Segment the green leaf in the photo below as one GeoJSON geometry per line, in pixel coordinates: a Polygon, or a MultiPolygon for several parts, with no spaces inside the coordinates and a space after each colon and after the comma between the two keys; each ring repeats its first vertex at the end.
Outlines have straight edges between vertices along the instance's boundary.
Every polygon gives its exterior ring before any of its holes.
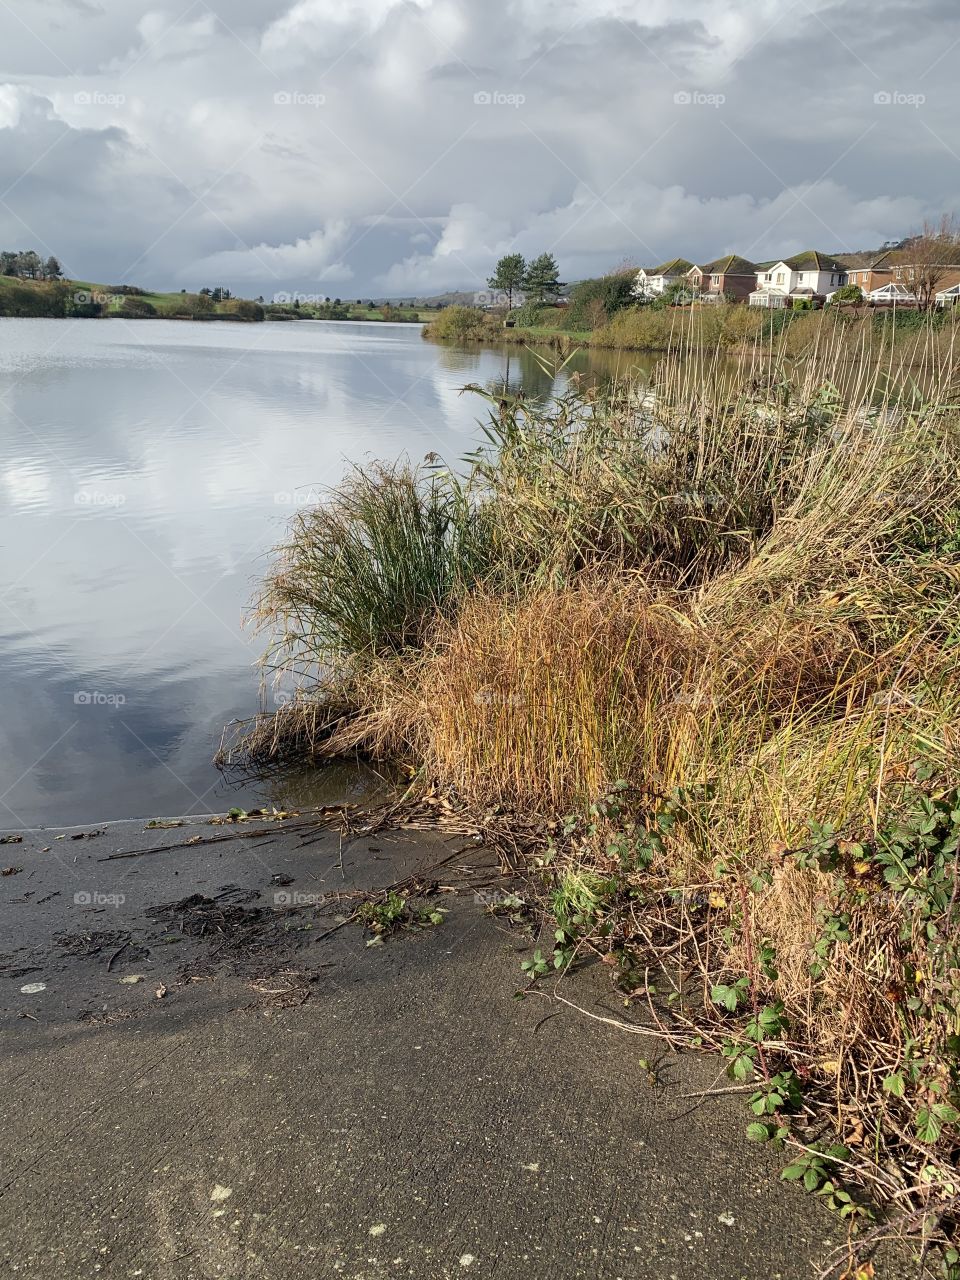
{"type": "Polygon", "coordinates": [[[882,1083],[884,1091],[895,1097],[902,1098],[905,1094],[905,1081],[901,1072],[895,1072],[885,1077],[882,1083]]]}

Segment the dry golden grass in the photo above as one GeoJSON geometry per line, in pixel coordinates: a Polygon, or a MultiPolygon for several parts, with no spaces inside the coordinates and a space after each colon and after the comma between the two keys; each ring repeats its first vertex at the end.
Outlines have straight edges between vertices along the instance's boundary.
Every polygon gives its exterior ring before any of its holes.
{"type": "Polygon", "coordinates": [[[460,478],[395,469],[349,480],[326,509],[301,518],[264,591],[258,619],[274,633],[267,668],[305,682],[306,696],[255,726],[250,755],[364,753],[413,763],[424,781],[480,817],[493,808],[574,833],[552,848],[556,919],[579,918],[585,945],[625,955],[635,948],[696,975],[708,1000],[675,1015],[715,1043],[738,1030],[708,999],[712,983],[747,977],[750,1009],[782,1004],[790,1035],[768,1052],[801,1071],[862,1163],[869,1154],[903,1171],[864,1176],[889,1199],[949,1216],[947,1178],[958,1130],[924,1138],[923,1114],[960,1069],[952,1037],[960,1035],[960,959],[945,951],[941,935],[956,933],[954,858],[920,859],[892,893],[882,879],[885,834],[916,799],[939,803],[960,781],[960,412],[953,366],[930,347],[921,377],[893,364],[849,363],[847,333],[796,368],[745,354],[736,368],[691,348],[682,371],[665,366],[651,387],[569,392],[546,414],[511,397],[493,397],[487,447],[460,478]],[[647,835],[664,804],[684,811],[652,859],[625,863],[620,844],[647,835]],[[812,823],[833,824],[828,862],[807,856],[812,823]],[[615,782],[621,785],[615,819],[588,817],[615,782]],[[908,1082],[895,1100],[884,1083],[893,1074],[908,1082]],[[709,909],[685,902],[692,891],[711,894],[709,909]]]}

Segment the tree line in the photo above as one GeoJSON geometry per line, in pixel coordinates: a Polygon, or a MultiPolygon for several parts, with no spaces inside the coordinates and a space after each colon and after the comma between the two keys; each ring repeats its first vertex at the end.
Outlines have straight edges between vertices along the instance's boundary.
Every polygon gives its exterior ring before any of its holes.
{"type": "Polygon", "coordinates": [[[40,280],[59,280],[63,278],[63,271],[60,263],[56,257],[52,255],[43,260],[35,250],[21,251],[2,250],[0,254],[0,275],[23,279],[40,280]]]}
{"type": "Polygon", "coordinates": [[[528,263],[520,252],[501,257],[492,276],[488,280],[488,288],[506,294],[509,308],[513,306],[514,295],[521,293],[529,300],[541,303],[554,299],[565,286],[559,279],[559,265],[551,253],[546,252],[539,255],[528,263]]]}

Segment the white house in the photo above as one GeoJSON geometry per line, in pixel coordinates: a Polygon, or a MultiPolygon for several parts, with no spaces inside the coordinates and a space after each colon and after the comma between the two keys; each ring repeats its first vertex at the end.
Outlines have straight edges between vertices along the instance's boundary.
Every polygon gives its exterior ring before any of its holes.
{"type": "Polygon", "coordinates": [[[847,282],[847,271],[843,264],[830,256],[816,251],[808,251],[785,260],[760,266],[757,271],[757,288],[749,296],[749,305],[771,308],[791,307],[795,301],[820,301],[847,282]]]}
{"type": "Polygon", "coordinates": [[[695,264],[683,259],[677,258],[654,268],[642,268],[638,271],[633,290],[634,297],[646,299],[662,295],[668,286],[680,280],[684,280],[695,264]]]}
{"type": "Polygon", "coordinates": [[[937,305],[943,307],[960,305],[960,282],[948,288],[938,291],[935,296],[935,301],[937,305]]]}

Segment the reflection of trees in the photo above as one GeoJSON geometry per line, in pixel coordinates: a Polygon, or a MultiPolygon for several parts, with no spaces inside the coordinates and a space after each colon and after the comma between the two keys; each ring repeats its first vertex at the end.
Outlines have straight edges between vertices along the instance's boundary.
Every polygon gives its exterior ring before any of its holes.
{"type": "Polygon", "coordinates": [[[561,389],[566,375],[561,371],[562,357],[548,348],[534,350],[525,346],[508,347],[502,349],[502,364],[497,376],[486,381],[487,389],[496,394],[504,392],[515,394],[521,390],[530,400],[545,401],[561,389]]]}
{"type": "Polygon", "coordinates": [[[527,397],[535,401],[544,401],[561,392],[572,374],[578,373],[586,384],[620,381],[648,380],[655,365],[663,357],[647,353],[622,352],[582,347],[566,357],[550,348],[517,347],[503,347],[501,354],[501,367],[496,377],[486,380],[484,386],[494,394],[506,391],[514,394],[522,390],[527,397]]]}
{"type": "Polygon", "coordinates": [[[485,353],[483,348],[479,346],[473,349],[461,348],[437,343],[436,347],[438,351],[438,362],[441,368],[466,375],[465,381],[476,381],[475,377],[470,379],[469,374],[476,374],[485,353]]]}

